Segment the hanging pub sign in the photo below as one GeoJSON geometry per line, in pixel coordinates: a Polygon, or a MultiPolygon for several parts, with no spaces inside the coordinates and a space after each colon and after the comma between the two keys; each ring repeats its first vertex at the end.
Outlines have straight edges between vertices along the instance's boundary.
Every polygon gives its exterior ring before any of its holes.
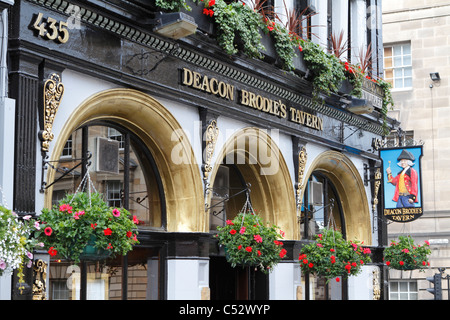
{"type": "Polygon", "coordinates": [[[416,146],[412,147],[402,147],[385,149],[381,149],[379,152],[382,163],[384,216],[388,219],[397,222],[409,222],[418,218],[423,214],[421,163],[421,159],[423,152],[422,146],[416,146]]]}

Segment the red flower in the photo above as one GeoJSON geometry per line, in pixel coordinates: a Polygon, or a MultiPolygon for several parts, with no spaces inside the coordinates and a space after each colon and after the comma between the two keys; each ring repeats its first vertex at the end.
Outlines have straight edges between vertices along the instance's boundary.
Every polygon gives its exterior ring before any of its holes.
{"type": "Polygon", "coordinates": [[[259,256],[261,256],[261,254],[260,250],[257,250],[258,257],[259,256]]]}
{"type": "Polygon", "coordinates": [[[333,254],[330,258],[331,259],[331,263],[334,264],[336,262],[335,257],[333,254]]]}
{"type": "Polygon", "coordinates": [[[349,264],[348,263],[345,267],[345,268],[349,274],[351,271],[351,265],[349,264]]]}
{"type": "Polygon", "coordinates": [[[268,26],[266,27],[270,30],[268,31],[273,31],[274,28],[270,26],[268,26]]]}
{"type": "Polygon", "coordinates": [[[234,225],[234,223],[230,220],[226,220],[226,224],[229,225],[234,225]]]}
{"type": "Polygon", "coordinates": [[[208,6],[212,6],[215,5],[215,0],[210,0],[208,4],[208,6]]]}
{"type": "Polygon", "coordinates": [[[313,263],[309,263],[308,267],[311,268],[313,268],[314,264],[313,263]]]}
{"type": "Polygon", "coordinates": [[[232,231],[231,229],[229,233],[233,235],[236,234],[236,230],[234,229],[232,229],[232,231]]]}
{"type": "Polygon", "coordinates": [[[70,205],[66,204],[62,204],[61,206],[60,204],[59,211],[62,212],[67,211],[68,213],[72,213],[72,207],[70,205]]]}
{"type": "Polygon", "coordinates": [[[57,250],[55,249],[53,248],[55,247],[50,247],[48,251],[49,255],[53,257],[54,256],[57,254],[57,250]]]}
{"type": "Polygon", "coordinates": [[[94,229],[96,229],[94,228],[98,225],[96,223],[94,224],[91,223],[91,228],[94,229]]]}
{"type": "Polygon", "coordinates": [[[112,230],[109,228],[108,228],[104,230],[104,234],[107,235],[107,236],[112,234],[112,230]]]}
{"type": "Polygon", "coordinates": [[[390,265],[390,261],[386,261],[386,265],[389,266],[390,265]]]}
{"type": "Polygon", "coordinates": [[[403,263],[405,262],[401,261],[398,263],[402,266],[405,264],[403,263]]]}
{"type": "Polygon", "coordinates": [[[46,227],[44,230],[45,235],[50,236],[52,233],[52,228],[50,227],[46,227]]]}
{"type": "Polygon", "coordinates": [[[129,239],[130,237],[131,239],[132,233],[131,231],[127,231],[126,235],[129,239]]]}
{"type": "Polygon", "coordinates": [[[112,249],[113,248],[111,244],[112,243],[109,243],[106,249],[112,249]]]}
{"type": "Polygon", "coordinates": [[[287,250],[283,248],[283,250],[282,248],[279,254],[280,258],[284,258],[285,254],[286,256],[287,250]]]}
{"type": "Polygon", "coordinates": [[[252,248],[249,246],[244,249],[248,252],[252,252],[252,248]]]}
{"type": "Polygon", "coordinates": [[[242,245],[239,245],[238,248],[238,250],[241,250],[242,249],[242,245]]]}

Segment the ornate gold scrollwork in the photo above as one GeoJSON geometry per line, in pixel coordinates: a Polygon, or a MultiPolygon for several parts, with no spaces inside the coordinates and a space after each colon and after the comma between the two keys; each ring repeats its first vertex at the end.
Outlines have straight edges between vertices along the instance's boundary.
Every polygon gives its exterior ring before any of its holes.
{"type": "Polygon", "coordinates": [[[380,169],[381,168],[377,168],[377,170],[375,174],[375,187],[374,192],[373,207],[373,211],[375,211],[379,201],[378,200],[378,194],[381,183],[381,179],[382,177],[380,169]]]}
{"type": "Polygon", "coordinates": [[[40,259],[34,262],[34,280],[32,290],[32,299],[35,300],[46,300],[46,285],[47,267],[47,263],[40,259]]]}
{"type": "Polygon", "coordinates": [[[54,73],[46,81],[44,85],[44,128],[40,132],[39,136],[42,142],[41,151],[48,152],[50,143],[53,139],[54,135],[52,132],[53,123],[63,95],[64,90],[64,86],[61,81],[60,76],[54,73]]]}
{"type": "Polygon", "coordinates": [[[381,289],[379,277],[380,277],[379,270],[378,268],[372,271],[373,275],[373,300],[380,300],[381,296],[381,289]]]}
{"type": "Polygon", "coordinates": [[[207,180],[210,172],[212,171],[211,162],[214,152],[215,146],[219,132],[219,127],[218,129],[216,120],[211,120],[205,131],[205,140],[204,161],[203,170],[204,176],[204,180],[207,180]]]}
{"type": "Polygon", "coordinates": [[[298,173],[297,194],[297,209],[300,211],[302,202],[301,193],[304,187],[303,180],[307,159],[307,154],[306,149],[303,145],[299,151],[298,160],[298,173]]]}

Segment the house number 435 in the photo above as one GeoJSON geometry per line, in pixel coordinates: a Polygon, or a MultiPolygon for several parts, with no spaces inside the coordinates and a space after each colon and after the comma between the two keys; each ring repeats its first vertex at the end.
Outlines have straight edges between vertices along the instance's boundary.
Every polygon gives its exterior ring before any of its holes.
{"type": "Polygon", "coordinates": [[[32,26],[33,29],[39,31],[39,36],[43,37],[44,39],[53,40],[57,41],[61,43],[66,43],[69,38],[69,33],[67,27],[68,26],[67,22],[59,21],[51,17],[45,18],[43,20],[43,14],[39,13],[36,18],[32,26]]]}

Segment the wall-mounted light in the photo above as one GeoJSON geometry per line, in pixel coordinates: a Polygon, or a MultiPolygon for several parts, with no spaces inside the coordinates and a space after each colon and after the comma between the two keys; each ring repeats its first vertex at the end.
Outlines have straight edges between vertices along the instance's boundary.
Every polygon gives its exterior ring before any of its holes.
{"type": "Polygon", "coordinates": [[[432,81],[440,81],[440,76],[438,72],[432,72],[434,73],[430,73],[430,77],[432,81]]]}
{"type": "Polygon", "coordinates": [[[153,31],[164,36],[169,37],[173,39],[179,39],[190,35],[195,33],[197,29],[197,25],[195,22],[194,18],[182,12],[178,12],[168,13],[161,12],[156,14],[154,21],[154,27],[153,31]]]}

